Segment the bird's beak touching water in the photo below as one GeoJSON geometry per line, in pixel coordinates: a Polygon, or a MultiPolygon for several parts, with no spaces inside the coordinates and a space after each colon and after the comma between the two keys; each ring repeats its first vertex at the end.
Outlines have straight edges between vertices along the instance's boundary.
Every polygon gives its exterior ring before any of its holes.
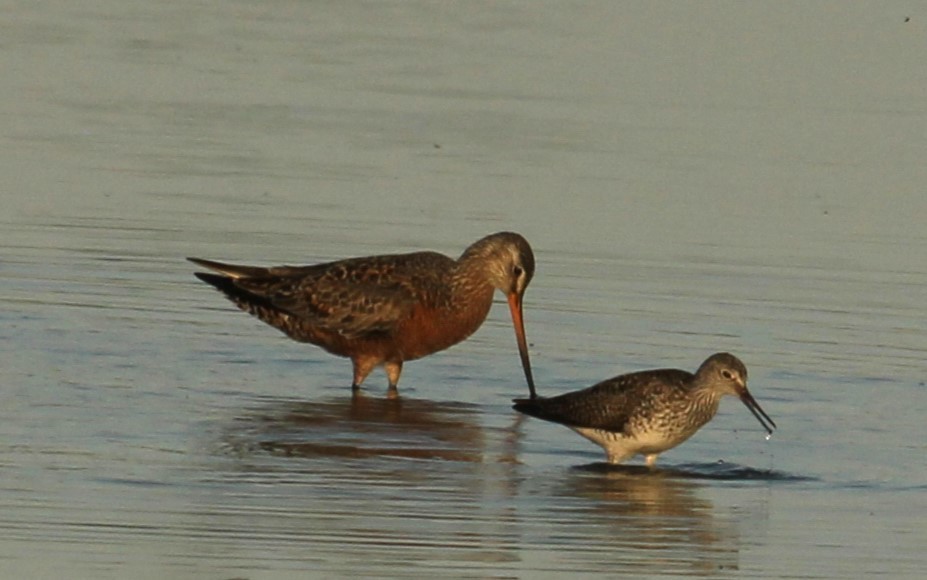
{"type": "Polygon", "coordinates": [[[514,326],[519,352],[529,389],[531,399],[537,398],[531,369],[527,342],[524,327],[522,308],[522,295],[516,292],[512,292],[508,294],[508,301],[514,326]]]}
{"type": "Polygon", "coordinates": [[[745,387],[739,392],[739,398],[764,427],[770,435],[776,427],[775,423],[762,409],[757,402],[745,387]]]}

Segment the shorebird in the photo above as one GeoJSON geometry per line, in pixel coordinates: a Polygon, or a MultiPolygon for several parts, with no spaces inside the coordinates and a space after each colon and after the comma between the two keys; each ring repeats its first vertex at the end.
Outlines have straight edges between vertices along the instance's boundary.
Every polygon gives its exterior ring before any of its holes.
{"type": "Polygon", "coordinates": [[[747,389],[747,368],[738,358],[728,353],[716,353],[704,361],[695,374],[677,369],[650,370],[622,375],[606,380],[588,388],[548,398],[516,399],[514,409],[537,418],[565,425],[584,437],[603,447],[609,463],[617,464],[635,455],[644,455],[648,466],[653,466],[659,454],[684,442],[715,416],[723,395],[737,395],[770,434],[776,425],[762,409],[747,389]]]}
{"type": "Polygon", "coordinates": [[[507,296],[522,365],[532,398],[536,397],[523,322],[523,295],[535,271],[534,255],[528,242],[516,232],[499,232],[472,243],[457,260],[435,252],[420,252],[355,258],[308,266],[261,267],[234,265],[196,258],[187,259],[219,274],[196,272],[196,277],[223,292],[234,304],[295,340],[314,344],[333,354],[350,358],[353,365],[352,391],[356,393],[369,373],[378,366],[384,365],[389,383],[388,396],[396,396],[403,363],[438,352],[462,341],[478,329],[488,315],[496,288],[507,296]]]}

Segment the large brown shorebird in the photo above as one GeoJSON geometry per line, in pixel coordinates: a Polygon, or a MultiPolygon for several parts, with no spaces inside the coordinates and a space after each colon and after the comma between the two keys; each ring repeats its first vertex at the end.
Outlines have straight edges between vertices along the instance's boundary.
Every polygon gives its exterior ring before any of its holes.
{"type": "Polygon", "coordinates": [[[695,374],[677,369],[650,370],[622,375],[606,380],[588,388],[548,398],[516,399],[514,407],[517,411],[545,420],[565,425],[604,448],[609,463],[617,464],[637,454],[646,456],[646,464],[653,467],[659,454],[684,442],[715,416],[723,395],[737,395],[770,434],[776,425],[762,409],[747,389],[747,368],[738,358],[728,353],[716,353],[704,361],[695,374]]]}
{"type": "Polygon", "coordinates": [[[395,397],[403,363],[438,352],[464,340],[479,328],[488,315],[496,288],[507,296],[521,360],[531,397],[536,397],[523,321],[523,295],[535,271],[534,255],[528,242],[518,233],[499,232],[472,243],[457,260],[435,252],[420,252],[355,258],[308,266],[257,267],[226,264],[197,258],[188,259],[219,274],[196,272],[196,277],[222,291],[236,305],[295,340],[314,344],[333,354],[350,358],[353,364],[353,390],[356,394],[367,375],[378,366],[384,366],[389,380],[389,395],[395,397]]]}

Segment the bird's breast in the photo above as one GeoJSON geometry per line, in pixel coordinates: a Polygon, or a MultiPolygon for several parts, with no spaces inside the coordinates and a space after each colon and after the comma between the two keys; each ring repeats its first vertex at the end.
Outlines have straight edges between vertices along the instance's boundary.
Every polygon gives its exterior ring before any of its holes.
{"type": "Polygon", "coordinates": [[[487,316],[492,303],[492,292],[478,300],[471,300],[461,305],[452,304],[442,307],[417,306],[412,312],[410,317],[400,325],[396,334],[397,349],[403,360],[413,360],[445,349],[464,340],[479,328],[487,316]]]}

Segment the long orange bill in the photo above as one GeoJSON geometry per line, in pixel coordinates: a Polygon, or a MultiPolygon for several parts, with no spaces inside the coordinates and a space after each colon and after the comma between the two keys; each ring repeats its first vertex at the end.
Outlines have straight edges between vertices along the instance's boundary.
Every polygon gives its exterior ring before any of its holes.
{"type": "Polygon", "coordinates": [[[745,388],[739,396],[742,401],[763,426],[769,434],[772,434],[773,429],[777,428],[775,423],[762,409],[757,402],[745,388]]]}
{"type": "Polygon", "coordinates": [[[522,308],[522,297],[516,293],[512,293],[508,295],[508,301],[514,326],[520,356],[530,393],[530,398],[536,398],[536,393],[529,358],[527,342],[524,328],[522,308]]]}

